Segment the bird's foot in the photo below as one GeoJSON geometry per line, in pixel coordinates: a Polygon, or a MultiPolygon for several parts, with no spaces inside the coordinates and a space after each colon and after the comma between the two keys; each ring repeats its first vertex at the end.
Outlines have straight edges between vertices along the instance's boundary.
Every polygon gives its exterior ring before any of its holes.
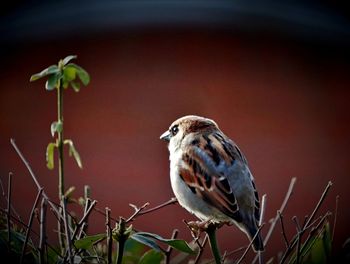
{"type": "Polygon", "coordinates": [[[208,221],[191,221],[189,222],[185,221],[185,224],[193,231],[197,233],[200,232],[206,231],[208,227],[211,223],[210,220],[206,220],[208,221]]]}

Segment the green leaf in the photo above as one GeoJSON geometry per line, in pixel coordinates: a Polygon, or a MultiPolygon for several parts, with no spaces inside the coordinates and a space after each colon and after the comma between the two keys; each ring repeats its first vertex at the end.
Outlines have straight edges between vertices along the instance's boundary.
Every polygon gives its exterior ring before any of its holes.
{"type": "Polygon", "coordinates": [[[139,264],[160,264],[164,257],[164,254],[163,254],[152,249],[146,252],[145,253],[141,258],[139,262],[139,264]]]}
{"type": "MultiPolygon", "coordinates": [[[[302,250],[300,253],[301,259],[301,263],[316,264],[328,263],[331,255],[331,237],[329,225],[328,220],[324,225],[319,228],[308,242],[302,246],[302,250]]],[[[296,263],[296,258],[297,252],[296,254],[296,250],[290,259],[289,263],[296,263]]]]}
{"type": "Polygon", "coordinates": [[[57,132],[58,133],[62,132],[63,126],[62,122],[58,121],[56,121],[52,123],[51,126],[51,133],[53,138],[55,136],[53,135],[57,132]]]}
{"type": "Polygon", "coordinates": [[[59,71],[59,67],[58,69],[57,65],[52,65],[38,73],[35,74],[31,76],[30,81],[34,81],[46,76],[54,73],[58,73],[59,71]]]}
{"type": "Polygon", "coordinates": [[[50,247],[47,247],[47,256],[48,260],[47,263],[58,263],[58,256],[56,252],[50,247]]]}
{"type": "Polygon", "coordinates": [[[140,235],[139,235],[136,233],[132,235],[131,236],[130,238],[151,248],[157,251],[158,252],[162,251],[160,247],[158,245],[153,239],[140,235]]]}
{"type": "Polygon", "coordinates": [[[73,63],[71,63],[66,66],[69,67],[67,66],[73,67],[75,68],[79,78],[81,81],[85,86],[89,84],[90,80],[90,77],[88,73],[81,67],[73,63]]]}
{"type": "Polygon", "coordinates": [[[74,157],[76,161],[78,166],[82,169],[83,168],[80,156],[75,147],[74,146],[73,141],[68,139],[66,140],[64,140],[64,144],[68,144],[69,146],[69,155],[74,157]]]}
{"type": "Polygon", "coordinates": [[[45,86],[46,90],[50,91],[55,89],[57,86],[58,81],[60,77],[60,74],[58,73],[54,73],[56,74],[53,74],[49,76],[47,81],[46,82],[45,86]]]}
{"type": "Polygon", "coordinates": [[[124,251],[123,259],[123,263],[138,263],[140,259],[145,251],[145,245],[137,241],[132,239],[128,239],[125,244],[124,251]]]}
{"type": "Polygon", "coordinates": [[[65,82],[69,82],[75,79],[76,77],[77,69],[74,67],[68,65],[68,66],[65,67],[63,71],[64,80],[65,82]]]}
{"type": "Polygon", "coordinates": [[[70,83],[72,87],[75,92],[79,92],[80,90],[80,84],[77,82],[71,81],[70,83]]]}
{"type": "Polygon", "coordinates": [[[153,238],[166,244],[180,251],[191,254],[195,254],[195,253],[190,247],[187,243],[186,241],[178,239],[166,239],[156,234],[145,232],[139,232],[134,234],[136,235],[149,238],[153,238]]]}
{"type": "Polygon", "coordinates": [[[48,144],[46,152],[46,157],[47,165],[48,169],[52,170],[54,167],[54,149],[56,146],[56,144],[51,142],[51,143],[48,144]]]}
{"type": "Polygon", "coordinates": [[[78,57],[75,55],[70,55],[66,57],[65,57],[62,62],[63,64],[64,65],[65,65],[70,61],[73,59],[76,59],[78,57]]]}
{"type": "Polygon", "coordinates": [[[88,249],[96,242],[106,237],[106,234],[104,233],[95,235],[89,236],[87,236],[81,239],[77,240],[74,242],[74,246],[78,249],[83,249],[87,250],[88,249]]]}

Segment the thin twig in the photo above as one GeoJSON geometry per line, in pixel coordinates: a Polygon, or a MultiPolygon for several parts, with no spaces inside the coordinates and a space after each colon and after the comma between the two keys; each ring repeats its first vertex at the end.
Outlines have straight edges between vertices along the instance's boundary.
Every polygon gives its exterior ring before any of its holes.
{"type": "Polygon", "coordinates": [[[266,208],[267,193],[266,195],[265,193],[262,197],[261,203],[260,214],[259,221],[258,225],[260,226],[263,222],[264,217],[266,208]]]}
{"type": "Polygon", "coordinates": [[[33,220],[35,211],[36,208],[43,191],[43,189],[40,189],[37,195],[31,211],[30,216],[28,223],[28,227],[26,230],[25,240],[22,248],[22,252],[21,256],[20,263],[23,263],[25,252],[31,230],[33,220]]]}
{"type": "Polygon", "coordinates": [[[283,236],[286,247],[287,248],[289,247],[289,243],[287,238],[284,226],[283,217],[283,216],[280,211],[278,211],[279,219],[281,224],[282,232],[281,232],[283,236]]]}
{"type": "Polygon", "coordinates": [[[45,252],[46,236],[46,218],[47,202],[45,198],[43,198],[41,204],[40,224],[40,233],[39,250],[40,254],[39,255],[39,262],[40,264],[45,263],[44,256],[45,256],[45,252]]]}
{"type": "Polygon", "coordinates": [[[299,264],[300,262],[300,255],[301,241],[303,233],[297,217],[295,216],[293,216],[292,219],[294,222],[296,226],[297,232],[297,246],[296,255],[297,253],[296,258],[296,264],[299,264]]]}
{"type": "MultiPolygon", "coordinates": [[[[200,263],[199,262],[199,261],[204,251],[204,249],[208,241],[208,235],[205,235],[205,236],[201,244],[199,242],[198,245],[199,249],[196,257],[193,263],[194,264],[200,263]]],[[[228,256],[227,254],[226,256],[228,256]]]]}
{"type": "Polygon", "coordinates": [[[162,208],[172,204],[176,204],[177,203],[177,199],[174,197],[170,199],[170,200],[159,205],[154,207],[147,210],[145,210],[139,213],[138,215],[142,215],[150,213],[158,210],[162,208]]]}
{"type": "Polygon", "coordinates": [[[72,236],[71,241],[73,242],[75,239],[79,230],[83,225],[86,221],[86,220],[92,211],[92,210],[96,204],[97,202],[95,199],[90,205],[86,212],[85,211],[84,215],[81,219],[77,224],[72,236]]]}
{"type": "MultiPolygon", "coordinates": [[[[289,187],[284,200],[279,210],[277,210],[281,213],[283,213],[284,210],[293,192],[294,186],[296,181],[296,177],[293,177],[291,180],[289,187]]],[[[266,245],[271,236],[276,224],[278,220],[278,214],[277,212],[276,216],[271,224],[270,228],[266,236],[264,241],[264,245],[266,245]]]]}
{"type": "MultiPolygon", "coordinates": [[[[275,218],[273,218],[273,219],[267,234],[265,237],[264,241],[264,245],[268,245],[267,244],[273,232],[279,217],[278,212],[278,211],[282,214],[293,192],[294,186],[296,182],[296,177],[293,177],[291,180],[288,190],[280,208],[277,212],[275,218]]],[[[256,255],[256,256],[252,262],[252,264],[256,263],[259,257],[259,255],[256,255]]]]}
{"type": "MultiPolygon", "coordinates": [[[[10,142],[13,147],[26,167],[30,174],[38,190],[43,189],[43,188],[39,183],[33,171],[30,166],[28,161],[25,158],[22,153],[17,146],[14,139],[10,139],[10,142]]],[[[51,201],[48,197],[46,193],[43,191],[42,195],[47,201],[56,213],[56,214],[62,218],[64,217],[61,215],[56,207],[51,201]]]]}
{"type": "MultiPolygon", "coordinates": [[[[265,213],[266,207],[267,194],[264,194],[262,197],[260,212],[259,221],[258,225],[260,226],[262,225],[265,213]]],[[[263,260],[263,251],[258,251],[258,253],[257,255],[259,260],[259,264],[262,264],[263,260]]]]}
{"type": "Polygon", "coordinates": [[[7,208],[7,219],[8,243],[8,251],[10,254],[11,250],[11,227],[10,222],[11,210],[11,206],[12,182],[12,172],[10,172],[8,176],[8,185],[7,208]]]}
{"type": "Polygon", "coordinates": [[[310,231],[308,236],[300,250],[300,252],[303,252],[305,248],[308,244],[309,242],[312,238],[312,237],[315,233],[321,226],[325,221],[331,214],[330,212],[327,212],[324,216],[320,218],[319,223],[314,227],[312,227],[311,231],[310,231]]]}
{"type": "MultiPolygon", "coordinates": [[[[167,246],[169,247],[167,248],[165,254],[166,260],[165,258],[165,263],[168,264],[170,263],[170,256],[172,252],[173,248],[171,246],[167,246]]],[[[171,237],[172,240],[177,238],[177,236],[179,232],[177,229],[174,229],[171,237]]]]}
{"type": "MultiPolygon", "coordinates": [[[[319,200],[314,209],[311,215],[303,226],[301,230],[303,232],[304,232],[313,225],[313,220],[317,212],[325,198],[329,190],[332,185],[332,183],[333,182],[329,181],[319,200]]],[[[282,257],[280,263],[284,263],[289,255],[297,244],[298,242],[298,233],[297,235],[293,237],[292,241],[290,242],[290,246],[287,248],[282,257]]]]}
{"type": "Polygon", "coordinates": [[[71,232],[68,224],[67,213],[66,203],[67,201],[66,197],[63,196],[62,199],[62,204],[64,219],[63,218],[65,230],[66,242],[68,253],[69,263],[73,264],[74,263],[72,249],[71,232]]]}
{"type": "MultiPolygon", "coordinates": [[[[80,239],[83,233],[87,233],[88,223],[88,218],[87,216],[86,221],[84,221],[81,227],[78,236],[77,234],[77,239],[80,239]]],[[[90,207],[91,202],[90,198],[85,198],[84,212],[84,216],[85,215],[90,207]]],[[[74,234],[72,239],[74,240],[75,237],[74,234]]],[[[78,223],[76,227],[78,227],[79,223],[78,223]]],[[[74,233],[76,232],[75,230],[74,233]]]]}
{"type": "Polygon", "coordinates": [[[331,241],[333,242],[334,237],[335,233],[335,229],[337,220],[338,208],[339,199],[339,195],[337,195],[336,198],[336,202],[334,216],[333,228],[332,233],[332,237],[331,241]]]}
{"type": "Polygon", "coordinates": [[[262,223],[259,227],[256,233],[252,239],[251,240],[249,244],[244,252],[240,258],[237,262],[236,264],[240,264],[243,260],[247,254],[253,243],[256,237],[257,237],[261,230],[264,225],[264,223],[262,223]]]}
{"type": "MultiPolygon", "coordinates": [[[[30,227],[20,219],[16,218],[15,216],[11,215],[11,219],[21,225],[25,228],[27,229],[30,227]]],[[[61,259],[62,257],[62,255],[58,252],[57,251],[53,246],[47,243],[46,243],[50,249],[54,251],[61,259]]],[[[40,234],[34,230],[31,230],[31,233],[37,237],[40,238],[40,234]]],[[[0,212],[4,214],[6,214],[6,209],[4,209],[0,208],[0,212]]],[[[40,220],[39,218],[39,222],[40,224],[40,220]]],[[[35,216],[35,213],[34,214],[35,216]]]]}
{"type": "Polygon", "coordinates": [[[111,264],[112,262],[112,248],[113,244],[112,235],[112,230],[110,224],[110,211],[111,211],[107,206],[106,208],[106,226],[107,244],[107,264],[111,264]]]}
{"type": "Polygon", "coordinates": [[[149,204],[149,202],[146,202],[145,204],[138,208],[137,206],[133,204],[129,204],[133,209],[134,207],[135,212],[126,220],[126,223],[128,223],[134,220],[137,216],[142,214],[142,212],[149,204]]]}
{"type": "Polygon", "coordinates": [[[241,246],[243,247],[240,247],[234,250],[229,252],[229,253],[226,254],[226,257],[228,257],[243,250],[246,250],[246,246],[241,246]]]}
{"type": "Polygon", "coordinates": [[[6,197],[5,196],[5,192],[2,181],[1,182],[1,177],[0,179],[0,185],[2,193],[2,196],[6,197]]]}
{"type": "Polygon", "coordinates": [[[322,195],[313,211],[311,215],[308,219],[308,220],[303,227],[303,229],[306,228],[313,219],[315,216],[317,212],[324,200],[329,190],[333,184],[331,181],[329,181],[322,195]]]}

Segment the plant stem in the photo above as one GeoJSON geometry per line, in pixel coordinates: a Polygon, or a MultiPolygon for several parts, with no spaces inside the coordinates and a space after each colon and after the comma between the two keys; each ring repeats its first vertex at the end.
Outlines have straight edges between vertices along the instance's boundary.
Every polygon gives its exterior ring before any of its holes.
{"type": "Polygon", "coordinates": [[[214,259],[216,264],[221,264],[221,256],[220,251],[218,247],[216,236],[216,232],[217,228],[216,228],[215,224],[209,224],[208,228],[207,228],[206,232],[208,235],[210,244],[214,259]]]}
{"type": "Polygon", "coordinates": [[[117,264],[121,264],[122,262],[124,251],[125,243],[128,238],[125,234],[126,228],[126,222],[124,218],[120,217],[118,231],[119,235],[118,244],[118,251],[117,260],[117,264]]]}
{"type": "Polygon", "coordinates": [[[127,242],[123,239],[122,238],[119,242],[118,240],[118,249],[117,264],[121,264],[122,262],[124,251],[125,242],[127,242]]]}
{"type": "MultiPolygon", "coordinates": [[[[60,81],[57,91],[57,110],[58,118],[57,122],[61,123],[62,124],[62,128],[58,133],[57,145],[58,149],[59,156],[58,157],[58,172],[59,176],[58,191],[58,197],[62,204],[64,203],[64,164],[63,141],[63,89],[62,84],[60,81]]],[[[62,220],[58,220],[58,228],[59,244],[61,249],[61,253],[64,254],[65,250],[62,224],[62,220]]],[[[62,207],[59,212],[63,215],[62,212],[62,207]]]]}
{"type": "MultiPolygon", "coordinates": [[[[64,193],[64,165],[63,144],[63,127],[62,130],[58,132],[58,142],[59,162],[59,197],[60,201],[62,201],[64,193]]],[[[61,84],[60,84],[58,88],[58,93],[57,102],[58,110],[57,108],[58,114],[58,122],[62,124],[62,128],[63,126],[63,88],[61,84]]]]}

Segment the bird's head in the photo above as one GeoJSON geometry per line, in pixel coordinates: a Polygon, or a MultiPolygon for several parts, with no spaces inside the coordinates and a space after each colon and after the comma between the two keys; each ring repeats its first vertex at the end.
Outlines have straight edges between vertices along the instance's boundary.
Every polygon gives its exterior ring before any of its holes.
{"type": "Polygon", "coordinates": [[[214,130],[218,130],[218,126],[213,120],[206,118],[198,116],[193,115],[189,115],[180,118],[176,120],[170,125],[169,129],[160,136],[160,139],[169,142],[169,149],[173,148],[176,149],[180,146],[183,139],[188,135],[192,133],[194,134],[203,133],[209,133],[214,130]]]}

